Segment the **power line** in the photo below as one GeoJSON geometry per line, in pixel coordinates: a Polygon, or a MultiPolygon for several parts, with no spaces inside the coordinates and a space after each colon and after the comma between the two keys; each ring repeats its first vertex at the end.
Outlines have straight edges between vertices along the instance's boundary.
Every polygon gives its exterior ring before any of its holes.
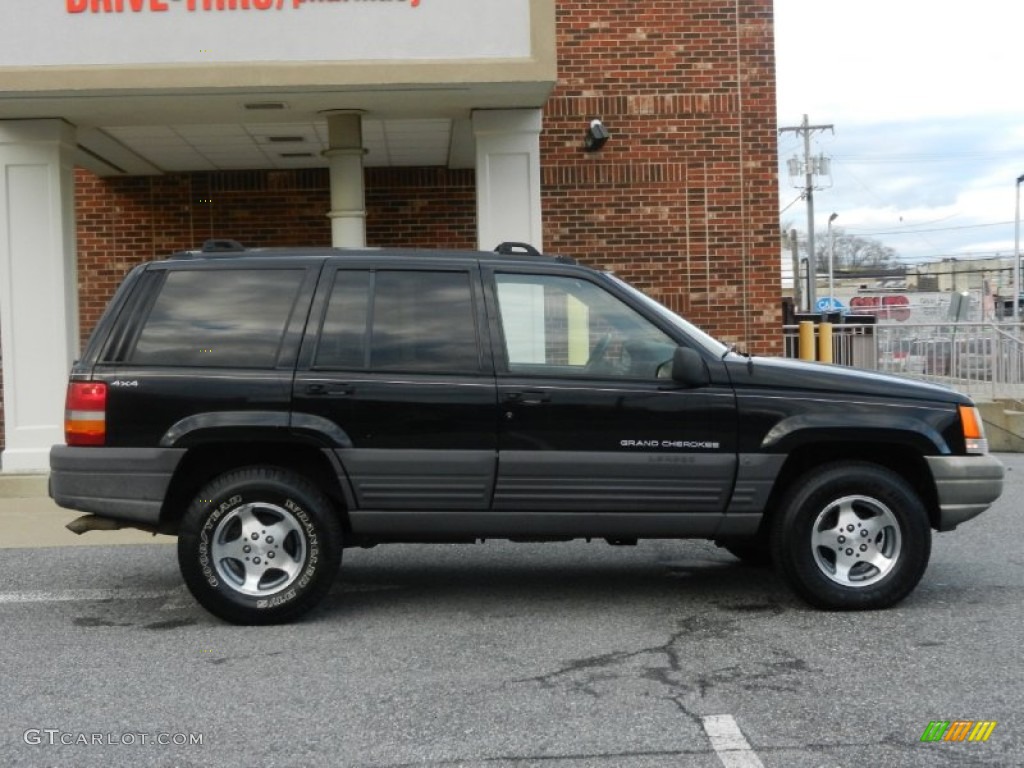
{"type": "Polygon", "coordinates": [[[939,232],[954,231],[1012,225],[1014,221],[1005,221],[1003,222],[994,222],[981,224],[961,225],[939,228],[930,228],[906,229],[887,231],[879,231],[863,230],[847,227],[842,230],[848,233],[865,236],[888,235],[902,235],[935,232],[939,232]]]}
{"type": "MultiPolygon", "coordinates": [[[[838,161],[837,165],[841,168],[875,200],[884,207],[887,203],[853,171],[850,166],[838,161]]],[[[937,251],[940,250],[937,245],[930,240],[925,234],[920,234],[920,241],[927,247],[937,251]]]]}
{"type": "Polygon", "coordinates": [[[780,210],[780,215],[790,208],[796,203],[803,199],[803,195],[801,194],[780,210]]]}
{"type": "Polygon", "coordinates": [[[835,155],[836,159],[852,165],[871,165],[933,163],[957,162],[965,160],[1004,159],[1019,158],[1019,151],[1008,151],[1001,152],[964,152],[958,153],[952,152],[891,155],[871,155],[839,154],[835,155]]]}

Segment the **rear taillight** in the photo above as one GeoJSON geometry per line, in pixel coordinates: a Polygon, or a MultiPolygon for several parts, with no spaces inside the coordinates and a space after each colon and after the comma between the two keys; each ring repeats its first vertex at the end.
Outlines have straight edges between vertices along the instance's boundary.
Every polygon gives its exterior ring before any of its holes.
{"type": "Polygon", "coordinates": [[[105,417],[107,390],[107,384],[100,382],[70,382],[67,391],[65,417],[65,440],[67,445],[74,446],[104,445],[105,441],[105,417]]]}
{"type": "Polygon", "coordinates": [[[967,454],[983,454],[988,453],[988,443],[985,437],[983,422],[978,409],[972,406],[960,405],[959,410],[961,425],[965,441],[967,454]]]}

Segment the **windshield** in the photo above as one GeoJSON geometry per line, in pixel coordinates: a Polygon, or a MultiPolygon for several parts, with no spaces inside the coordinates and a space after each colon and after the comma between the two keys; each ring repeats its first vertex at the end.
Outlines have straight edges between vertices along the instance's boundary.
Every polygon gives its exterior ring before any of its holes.
{"type": "Polygon", "coordinates": [[[730,350],[729,346],[719,341],[661,304],[621,279],[612,273],[602,273],[606,277],[639,301],[646,307],[668,322],[706,350],[719,357],[723,356],[730,350]]]}

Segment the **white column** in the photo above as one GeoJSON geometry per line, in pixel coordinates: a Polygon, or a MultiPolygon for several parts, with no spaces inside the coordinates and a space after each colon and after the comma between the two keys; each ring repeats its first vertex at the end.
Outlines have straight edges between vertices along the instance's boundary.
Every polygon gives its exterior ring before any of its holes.
{"type": "Polygon", "coordinates": [[[542,125],[542,112],[538,109],[482,110],[473,113],[473,127],[476,140],[478,247],[483,250],[491,250],[501,242],[510,241],[526,242],[543,251],[540,172],[540,133],[542,125]]]}
{"type": "Polygon", "coordinates": [[[332,227],[332,244],[336,247],[362,247],[366,245],[364,174],[363,158],[365,153],[362,137],[362,113],[355,111],[326,112],[328,124],[328,148],[323,154],[328,159],[331,191],[331,210],[328,214],[332,227]]]}
{"type": "Polygon", "coordinates": [[[3,472],[47,470],[50,445],[63,442],[64,400],[70,363],[78,354],[78,323],[72,154],[75,144],[75,128],[59,120],[0,121],[0,322],[3,371],[5,446],[1,459],[3,472]]]}

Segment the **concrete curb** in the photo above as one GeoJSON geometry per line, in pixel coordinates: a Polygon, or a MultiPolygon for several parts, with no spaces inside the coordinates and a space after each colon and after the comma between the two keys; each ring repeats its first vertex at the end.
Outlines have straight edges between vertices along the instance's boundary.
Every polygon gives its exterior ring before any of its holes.
{"type": "Polygon", "coordinates": [[[6,474],[0,473],[0,498],[15,498],[48,497],[48,473],[18,474],[6,474]]]}

